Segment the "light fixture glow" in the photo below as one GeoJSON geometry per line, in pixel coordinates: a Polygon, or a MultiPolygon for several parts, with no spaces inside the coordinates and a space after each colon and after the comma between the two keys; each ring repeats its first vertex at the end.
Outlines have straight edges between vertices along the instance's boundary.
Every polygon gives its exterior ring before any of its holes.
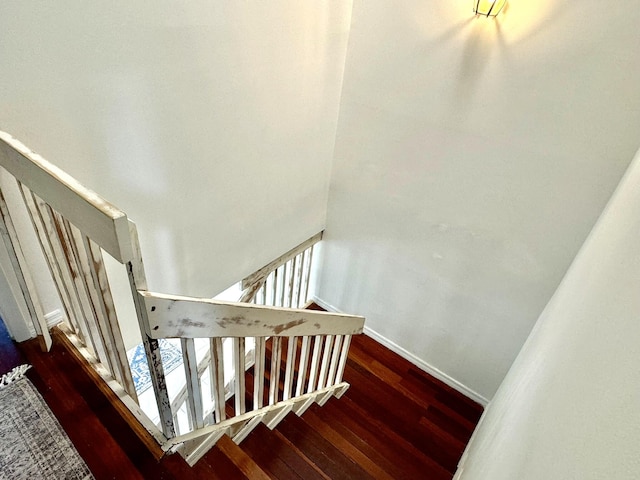
{"type": "Polygon", "coordinates": [[[491,16],[496,16],[501,10],[506,2],[506,0],[474,0],[474,12],[476,15],[491,16]]]}

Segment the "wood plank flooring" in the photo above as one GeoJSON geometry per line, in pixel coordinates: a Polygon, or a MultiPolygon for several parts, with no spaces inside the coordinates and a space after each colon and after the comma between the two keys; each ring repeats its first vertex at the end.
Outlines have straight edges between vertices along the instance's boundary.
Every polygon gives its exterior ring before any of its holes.
{"type": "Polygon", "coordinates": [[[315,404],[301,418],[291,413],[272,431],[260,424],[239,447],[226,436],[191,469],[178,455],[160,457],[158,451],[150,451],[138,433],[127,424],[104,391],[97,387],[76,355],[69,351],[57,333],[50,354],[41,353],[37,340],[20,344],[21,353],[11,344],[0,342],[0,359],[22,354],[34,367],[28,375],[43,396],[97,479],[107,478],[182,479],[407,479],[451,479],[463,450],[482,412],[481,407],[366,336],[354,337],[344,377],[352,386],[341,399],[331,398],[323,408],[315,404]]]}

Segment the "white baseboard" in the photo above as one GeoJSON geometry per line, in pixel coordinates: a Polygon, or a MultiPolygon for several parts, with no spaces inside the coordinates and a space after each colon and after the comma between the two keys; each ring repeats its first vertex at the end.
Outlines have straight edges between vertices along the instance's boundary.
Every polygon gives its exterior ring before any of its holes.
{"type": "MultiPolygon", "coordinates": [[[[485,407],[490,403],[486,398],[425,361],[365,325],[364,330],[365,334],[391,350],[416,366],[462,394],[485,407]]],[[[314,296],[313,301],[326,310],[335,313],[344,313],[327,302],[314,296]]]]}
{"type": "MultiPolygon", "coordinates": [[[[50,329],[62,322],[65,321],[65,317],[60,309],[57,309],[43,315],[47,324],[48,329],[50,329]]],[[[30,336],[31,338],[35,338],[37,335],[34,327],[32,322],[29,322],[27,326],[29,330],[30,336]]]]}
{"type": "Polygon", "coordinates": [[[48,327],[50,329],[57,325],[65,320],[65,317],[60,309],[56,309],[44,315],[44,317],[48,327]]]}
{"type": "Polygon", "coordinates": [[[344,313],[332,305],[319,298],[315,296],[312,296],[312,302],[314,302],[318,305],[324,309],[329,312],[338,313],[344,313]]]}
{"type": "Polygon", "coordinates": [[[448,375],[437,368],[431,365],[373,330],[365,326],[363,331],[372,338],[434,377],[471,399],[485,407],[490,402],[486,398],[448,375]]]}

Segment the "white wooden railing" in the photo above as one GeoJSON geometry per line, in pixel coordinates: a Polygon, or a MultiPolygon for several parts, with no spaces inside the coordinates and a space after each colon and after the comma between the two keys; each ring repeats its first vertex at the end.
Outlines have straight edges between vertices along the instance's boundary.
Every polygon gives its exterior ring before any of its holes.
{"type": "MultiPolygon", "coordinates": [[[[342,379],[351,336],[362,332],[364,321],[362,317],[300,309],[306,301],[313,245],[320,239],[316,236],[244,279],[241,302],[237,303],[148,292],[135,224],[124,213],[30,150],[6,133],[0,132],[0,166],[13,177],[44,254],[67,319],[63,331],[165,451],[179,451],[192,465],[225,433],[239,443],[261,422],[272,428],[291,410],[300,415],[314,402],[324,404],[332,395],[339,396],[349,387],[342,379]],[[138,321],[147,358],[159,419],[156,423],[139,407],[120,329],[121,321],[138,321]],[[118,319],[103,258],[103,250],[126,267],[137,319],[118,319]],[[159,339],[179,337],[182,349],[185,387],[170,399],[160,352],[159,339]],[[233,379],[225,381],[224,344],[232,344],[233,379]],[[199,359],[196,345],[203,342],[207,345],[199,359]],[[181,410],[186,410],[187,422],[181,422],[178,418],[181,410]]],[[[51,339],[14,223],[12,209],[0,188],[0,231],[37,332],[45,349],[50,347],[51,339]]]]}
{"type": "MultiPolygon", "coordinates": [[[[314,247],[322,238],[322,231],[258,270],[239,282],[242,287],[238,302],[275,306],[295,306],[301,309],[307,305],[309,285],[314,247]]],[[[196,428],[193,419],[193,413],[187,401],[189,393],[185,371],[185,381],[183,386],[171,400],[171,404],[176,434],[196,428]]],[[[267,338],[248,337],[244,343],[244,366],[247,370],[255,365],[256,352],[264,358],[267,338]]],[[[204,352],[199,355],[197,367],[199,382],[208,379],[209,385],[214,385],[213,368],[208,368],[211,364],[211,355],[214,348],[210,346],[205,348],[196,348],[196,352],[204,352]]],[[[234,339],[228,338],[221,340],[221,349],[218,355],[219,359],[229,358],[233,359],[233,365],[226,365],[221,371],[241,371],[242,365],[235,363],[235,359],[241,360],[240,353],[234,354],[240,347],[234,339]]],[[[226,400],[235,394],[238,400],[241,396],[238,390],[242,386],[233,375],[223,387],[226,400]]],[[[204,416],[211,424],[214,420],[213,409],[214,402],[213,398],[202,401],[210,407],[204,409],[204,416]]],[[[281,368],[276,367],[276,356],[270,377],[275,379],[272,385],[277,386],[281,368]]],[[[275,345],[277,354],[281,355],[283,341],[274,339],[269,343],[270,353],[275,345]]],[[[308,352],[309,339],[302,339],[302,351],[308,352]]],[[[301,385],[295,389],[297,394],[305,393],[301,385]]],[[[292,379],[291,373],[285,382],[288,387],[292,379]]],[[[297,348],[288,351],[294,356],[297,348]]],[[[308,353],[302,358],[304,363],[308,357],[308,353]]],[[[286,357],[287,362],[292,365],[291,358],[286,357]]],[[[290,388],[285,388],[284,393],[289,392],[290,388]]],[[[287,393],[283,399],[292,395],[287,393]]],[[[254,405],[259,403],[254,398],[254,405]]],[[[287,337],[288,342],[294,341],[287,337]]]]}
{"type": "Polygon", "coordinates": [[[296,308],[304,308],[307,303],[314,247],[322,238],[322,231],[242,280],[241,284],[243,291],[239,301],[274,306],[296,308]]]}

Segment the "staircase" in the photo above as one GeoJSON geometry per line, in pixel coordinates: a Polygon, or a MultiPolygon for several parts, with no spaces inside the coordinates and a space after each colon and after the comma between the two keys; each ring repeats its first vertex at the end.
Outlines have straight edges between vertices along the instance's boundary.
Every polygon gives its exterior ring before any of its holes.
{"type": "Polygon", "coordinates": [[[457,463],[482,411],[480,407],[365,335],[353,336],[344,377],[351,385],[340,400],[332,398],[322,407],[314,403],[301,417],[290,412],[272,431],[261,422],[239,446],[225,435],[192,468],[178,455],[164,455],[157,442],[146,433],[134,430],[135,420],[127,422],[121,417],[132,414],[120,402],[102,380],[88,377],[97,375],[75,348],[67,349],[68,338],[55,329],[52,352],[43,353],[34,339],[23,346],[28,361],[35,367],[29,371],[31,378],[97,478],[156,479],[259,479],[266,478],[300,480],[341,479],[409,479],[451,480],[457,463]]]}
{"type": "Polygon", "coordinates": [[[300,309],[306,299],[313,244],[320,240],[320,234],[265,266],[243,281],[243,294],[238,303],[149,292],[135,224],[121,211],[7,134],[0,131],[0,166],[15,179],[15,190],[8,196],[0,189],[0,231],[43,350],[51,349],[52,342],[14,220],[17,210],[7,198],[20,198],[39,242],[64,309],[66,321],[60,328],[69,344],[87,360],[131,413],[167,453],[178,452],[193,466],[218,442],[242,442],[256,429],[274,429],[291,412],[300,416],[314,404],[322,406],[332,397],[341,397],[350,385],[342,380],[352,335],[363,332],[363,317],[300,309]],[[121,321],[136,321],[141,331],[153,387],[157,417],[141,408],[128,363],[120,328],[121,321]],[[103,251],[121,263],[126,270],[137,319],[119,319],[113,301],[109,279],[103,262],[103,251]],[[159,339],[179,338],[183,357],[184,387],[174,394],[167,387],[159,339]],[[232,352],[232,379],[225,378],[225,352],[232,352]],[[198,357],[195,342],[207,342],[206,353],[198,357]]]}

